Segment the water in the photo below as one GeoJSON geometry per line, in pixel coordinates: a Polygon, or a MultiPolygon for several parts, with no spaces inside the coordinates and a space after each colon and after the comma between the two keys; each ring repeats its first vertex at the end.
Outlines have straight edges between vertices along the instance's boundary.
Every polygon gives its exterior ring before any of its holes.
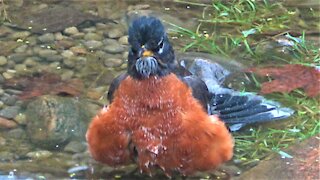
{"type": "MultiPolygon", "coordinates": [[[[106,94],[112,79],[126,69],[126,64],[128,44],[126,35],[128,21],[137,14],[149,14],[162,18],[165,22],[173,45],[178,52],[184,48],[186,44],[197,38],[175,33],[178,28],[170,23],[195,31],[199,28],[197,33],[204,35],[199,38],[232,35],[236,37],[242,36],[238,29],[233,28],[239,24],[200,24],[197,20],[213,16],[214,12],[206,6],[166,1],[78,1],[44,0],[30,1],[14,0],[0,0],[0,23],[4,19],[12,23],[5,23],[0,26],[0,114],[4,119],[0,125],[0,179],[53,179],[60,178],[83,179],[97,179],[101,178],[112,179],[162,179],[166,176],[160,172],[155,173],[153,178],[139,174],[134,165],[115,169],[95,162],[90,156],[84,139],[85,125],[78,127],[78,120],[83,124],[87,124],[100,108],[107,103],[106,94]],[[33,26],[23,21],[36,21],[39,12],[45,12],[49,7],[73,8],[78,10],[61,17],[65,11],[55,11],[51,14],[46,14],[52,19],[33,26]],[[66,98],[77,97],[66,100],[60,100],[51,96],[46,97],[37,104],[33,105],[28,104],[33,98],[45,94],[58,95],[66,98]],[[70,115],[78,109],[88,112],[80,118],[70,120],[70,115]],[[31,114],[40,117],[31,119],[41,122],[30,123],[31,114]],[[69,131],[65,127],[76,127],[77,132],[69,131]],[[72,22],[68,27],[67,17],[73,17],[72,22]],[[92,14],[101,18],[92,18],[92,14]],[[48,27],[55,28],[55,33],[48,27]],[[57,134],[64,136],[57,139],[57,134]],[[38,112],[39,105],[43,111],[38,112]],[[85,16],[80,15],[84,12],[85,16]]],[[[290,49],[294,40],[289,38],[273,36],[274,41],[260,41],[259,36],[266,36],[270,33],[276,33],[274,29],[277,24],[273,24],[261,34],[256,36],[256,41],[250,41],[249,45],[255,48],[256,57],[250,56],[244,45],[240,46],[227,38],[217,40],[214,45],[204,47],[194,46],[188,51],[198,51],[219,54],[216,58],[234,70],[241,71],[242,68],[250,65],[294,62],[296,58],[290,49]],[[214,47],[221,44],[224,48],[220,51],[214,47]],[[221,58],[226,52],[231,56],[221,58]]],[[[228,179],[253,166],[243,166],[240,153],[233,161],[215,171],[197,174],[189,179],[228,179]]],[[[319,33],[315,27],[320,27],[315,22],[313,14],[318,12],[315,6],[311,11],[307,3],[297,7],[303,18],[297,18],[307,34],[308,40],[319,40],[319,33]],[[311,26],[303,26],[303,23],[311,26]]],[[[241,90],[245,88],[257,91],[250,78],[242,74],[229,81],[228,85],[241,90]]],[[[249,140],[256,141],[249,135],[258,132],[260,127],[255,126],[253,131],[247,130],[238,134],[250,136],[249,140]]],[[[289,2],[283,5],[293,12],[296,7],[289,2]]],[[[306,56],[306,63],[311,63],[313,55],[306,56]]],[[[286,127],[285,122],[279,125],[271,124],[271,127],[286,127]]],[[[230,11],[223,12],[220,8],[222,20],[230,11]]],[[[258,157],[265,157],[271,152],[264,152],[258,157]]],[[[292,33],[301,33],[300,29],[293,29],[292,33]]],[[[249,26],[241,31],[250,30],[249,26]]],[[[288,21],[296,22],[290,17],[288,21]]],[[[282,102],[290,106],[290,102],[282,102]]],[[[311,119],[317,116],[311,114],[311,119]]],[[[183,179],[177,175],[176,179],[183,179]]],[[[237,152],[243,152],[239,148],[237,152]]],[[[307,1],[312,4],[316,2],[307,1]]]]}

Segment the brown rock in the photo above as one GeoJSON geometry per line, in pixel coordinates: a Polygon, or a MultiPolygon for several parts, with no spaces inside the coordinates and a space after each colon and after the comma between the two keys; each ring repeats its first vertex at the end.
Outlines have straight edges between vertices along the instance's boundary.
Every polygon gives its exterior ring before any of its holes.
{"type": "Polygon", "coordinates": [[[17,123],[15,121],[6,119],[7,118],[0,117],[0,128],[4,128],[9,129],[17,127],[17,123]]]}

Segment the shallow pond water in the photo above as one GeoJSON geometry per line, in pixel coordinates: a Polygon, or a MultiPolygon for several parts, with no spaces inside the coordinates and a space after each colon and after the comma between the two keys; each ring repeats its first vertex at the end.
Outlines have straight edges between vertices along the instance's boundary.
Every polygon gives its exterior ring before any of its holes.
{"type": "MultiPolygon", "coordinates": [[[[116,168],[109,167],[96,162],[90,157],[84,137],[87,126],[91,119],[103,106],[107,104],[106,93],[113,78],[126,70],[126,62],[128,54],[127,26],[134,16],[149,15],[157,17],[164,21],[175,49],[180,53],[192,40],[197,39],[179,31],[181,27],[208,37],[228,34],[238,34],[238,30],[234,28],[237,24],[223,24],[216,25],[206,24],[199,26],[199,19],[213,14],[206,7],[211,1],[205,0],[200,3],[184,3],[180,1],[119,1],[115,0],[103,1],[99,0],[87,1],[39,0],[35,1],[17,0],[0,0],[0,125],[0,179],[106,179],[163,179],[167,177],[159,171],[152,177],[142,175],[138,172],[135,165],[116,168]]],[[[230,56],[221,58],[225,51],[218,52],[214,59],[238,73],[229,80],[227,85],[241,90],[246,89],[257,91],[252,77],[247,76],[240,71],[245,67],[260,64],[282,64],[296,57],[290,51],[292,39],[282,36],[278,39],[277,32],[271,29],[258,36],[266,36],[270,33],[274,33],[273,39],[269,41],[257,41],[250,44],[256,46],[254,53],[259,54],[259,61],[253,61],[245,47],[230,49],[230,56]]],[[[260,159],[253,160],[245,165],[241,164],[242,160],[238,154],[237,158],[214,171],[205,173],[199,173],[191,177],[174,176],[175,179],[232,179],[259,162],[260,159]]],[[[319,27],[310,13],[318,13],[317,2],[308,1],[296,7],[291,2],[287,2],[282,5],[303,14],[298,15],[302,25],[310,40],[319,41],[319,33],[315,27],[319,27]],[[311,22],[302,22],[311,17],[311,22]]],[[[237,135],[244,136],[250,136],[248,140],[255,141],[253,134],[260,131],[261,126],[257,125],[248,128],[237,135]]],[[[215,53],[215,50],[198,47],[192,47],[187,51],[200,51],[215,53]]],[[[286,122],[265,125],[272,128],[286,127],[286,122]]],[[[292,107],[291,101],[282,101],[286,105],[292,107]]],[[[292,31],[301,35],[300,29],[292,29],[292,31]]],[[[267,156],[271,152],[266,151],[261,157],[267,156]]],[[[201,54],[193,54],[193,56],[208,56],[201,54]]],[[[277,99],[276,95],[267,97],[277,99]]],[[[225,43],[217,40],[218,44],[225,43]]],[[[239,154],[244,152],[235,150],[239,154]]]]}

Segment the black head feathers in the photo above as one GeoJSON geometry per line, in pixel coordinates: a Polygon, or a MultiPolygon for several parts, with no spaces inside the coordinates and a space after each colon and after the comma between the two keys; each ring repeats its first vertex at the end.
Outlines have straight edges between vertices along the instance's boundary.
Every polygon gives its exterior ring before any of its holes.
{"type": "Polygon", "coordinates": [[[163,38],[167,36],[166,35],[165,29],[160,20],[156,19],[158,18],[142,16],[137,19],[133,21],[129,29],[129,42],[133,47],[137,47],[146,44],[147,42],[149,46],[156,46],[159,41],[163,38]]]}

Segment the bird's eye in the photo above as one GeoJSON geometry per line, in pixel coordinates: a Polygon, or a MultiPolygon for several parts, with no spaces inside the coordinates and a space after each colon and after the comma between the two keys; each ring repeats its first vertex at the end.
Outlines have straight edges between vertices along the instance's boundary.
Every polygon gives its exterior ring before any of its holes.
{"type": "Polygon", "coordinates": [[[164,42],[162,39],[161,41],[158,45],[153,51],[159,53],[157,54],[161,54],[163,51],[164,42]]]}

